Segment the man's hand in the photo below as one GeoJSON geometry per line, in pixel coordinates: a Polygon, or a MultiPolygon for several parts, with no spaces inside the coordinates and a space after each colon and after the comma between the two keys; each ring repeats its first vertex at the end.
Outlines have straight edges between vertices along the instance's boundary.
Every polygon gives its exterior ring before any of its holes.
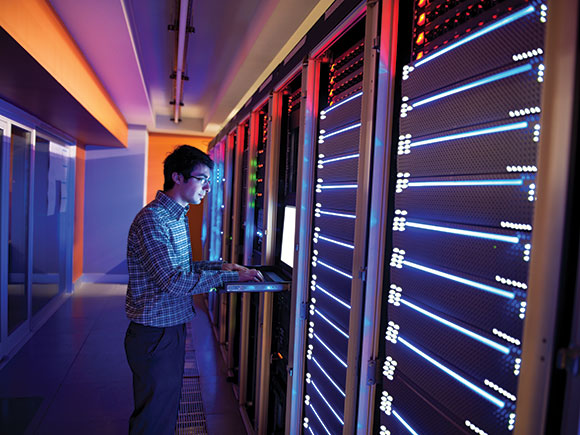
{"type": "Polygon", "coordinates": [[[223,263],[222,266],[222,270],[227,271],[240,271],[238,272],[248,271],[249,269],[243,266],[233,263],[223,263]]]}
{"type": "Polygon", "coordinates": [[[239,276],[239,280],[242,281],[256,281],[260,282],[264,281],[263,275],[262,275],[260,271],[254,269],[250,269],[244,268],[246,270],[238,270],[239,276]]]}

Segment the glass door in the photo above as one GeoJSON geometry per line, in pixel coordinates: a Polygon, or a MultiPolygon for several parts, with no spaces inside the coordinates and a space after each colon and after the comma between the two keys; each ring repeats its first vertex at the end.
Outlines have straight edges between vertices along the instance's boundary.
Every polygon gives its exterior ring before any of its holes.
{"type": "Polygon", "coordinates": [[[0,117],[0,284],[0,362],[17,345],[26,340],[58,304],[59,297],[68,289],[72,289],[73,193],[75,147],[66,145],[48,129],[38,130],[7,118],[0,117]]]}
{"type": "Polygon", "coordinates": [[[65,252],[60,241],[66,239],[65,216],[70,205],[67,193],[68,157],[68,147],[59,144],[37,136],[34,151],[34,181],[33,206],[31,211],[33,218],[33,242],[31,288],[31,309],[33,317],[56,296],[64,290],[65,282],[65,274],[61,273],[65,260],[65,252]]]}
{"type": "Polygon", "coordinates": [[[7,155],[9,144],[9,135],[7,123],[0,119],[0,219],[0,249],[0,362],[5,353],[5,345],[7,333],[7,281],[3,278],[7,276],[7,248],[3,241],[7,239],[7,197],[8,185],[4,175],[8,173],[8,160],[7,155]]]}
{"type": "Polygon", "coordinates": [[[31,131],[12,125],[9,147],[8,194],[8,240],[3,243],[8,243],[8,282],[7,286],[8,294],[8,336],[29,320],[29,309],[27,285],[27,260],[29,236],[28,232],[29,204],[31,131]]]}

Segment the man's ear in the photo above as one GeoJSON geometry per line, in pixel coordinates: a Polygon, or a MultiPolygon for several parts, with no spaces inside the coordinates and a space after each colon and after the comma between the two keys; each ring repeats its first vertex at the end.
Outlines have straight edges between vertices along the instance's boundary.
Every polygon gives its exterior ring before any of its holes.
{"type": "Polygon", "coordinates": [[[179,184],[183,183],[184,179],[183,175],[179,173],[175,172],[173,172],[172,175],[172,180],[173,180],[175,184],[179,184]]]}

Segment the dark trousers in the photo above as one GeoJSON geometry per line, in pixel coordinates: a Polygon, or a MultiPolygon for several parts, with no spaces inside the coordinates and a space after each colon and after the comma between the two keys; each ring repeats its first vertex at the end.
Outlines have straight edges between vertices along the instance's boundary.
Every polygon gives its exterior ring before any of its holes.
{"type": "Polygon", "coordinates": [[[184,324],[175,326],[162,328],[146,326],[131,322],[127,330],[125,340],[125,349],[128,362],[133,374],[134,409],[129,422],[129,434],[134,435],[141,434],[174,435],[178,413],[184,368],[186,328],[184,324]]]}

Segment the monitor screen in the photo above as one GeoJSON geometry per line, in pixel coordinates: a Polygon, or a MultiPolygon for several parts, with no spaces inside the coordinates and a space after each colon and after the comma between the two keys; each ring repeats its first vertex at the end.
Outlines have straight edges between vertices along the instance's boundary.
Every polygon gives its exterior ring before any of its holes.
{"type": "Polygon", "coordinates": [[[282,234],[281,254],[280,258],[282,262],[291,267],[293,267],[294,253],[295,225],[296,210],[295,206],[285,206],[283,227],[282,234]]]}

